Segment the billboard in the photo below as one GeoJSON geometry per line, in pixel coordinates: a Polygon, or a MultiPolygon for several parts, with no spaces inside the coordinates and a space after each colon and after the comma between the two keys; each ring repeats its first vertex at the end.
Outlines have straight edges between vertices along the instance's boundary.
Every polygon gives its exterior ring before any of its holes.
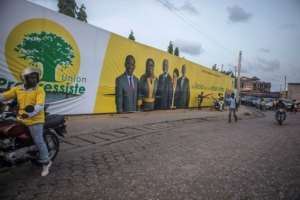
{"type": "MultiPolygon", "coordinates": [[[[209,93],[213,96],[232,88],[232,79],[228,76],[219,73],[179,57],[174,56],[165,52],[133,41],[58,13],[25,1],[11,0],[4,0],[0,9],[0,30],[0,46],[1,50],[0,57],[0,88],[6,89],[20,82],[20,73],[28,66],[39,68],[43,74],[40,84],[46,91],[46,100],[50,105],[50,112],[62,114],[78,114],[107,113],[156,109],[176,107],[197,107],[197,97],[200,92],[209,93]],[[127,66],[134,64],[131,77],[129,76],[127,66]],[[167,72],[163,73],[163,63],[168,66],[167,72]],[[11,13],[18,13],[18,15],[11,15],[11,13]]],[[[204,106],[212,103],[208,101],[204,101],[204,106]]]]}

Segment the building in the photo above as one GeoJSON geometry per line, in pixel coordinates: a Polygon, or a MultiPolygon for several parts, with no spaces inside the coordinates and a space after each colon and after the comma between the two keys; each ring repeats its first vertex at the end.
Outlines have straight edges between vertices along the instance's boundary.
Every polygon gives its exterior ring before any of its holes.
{"type": "Polygon", "coordinates": [[[243,76],[240,80],[241,80],[241,88],[240,92],[241,96],[252,96],[261,97],[278,98],[280,97],[280,93],[278,92],[271,92],[271,83],[262,81],[258,78],[254,76],[254,77],[251,78],[243,76]]]}
{"type": "Polygon", "coordinates": [[[288,83],[288,98],[293,100],[296,99],[294,100],[300,101],[300,83],[288,83]]]}
{"type": "Polygon", "coordinates": [[[250,78],[242,76],[240,80],[241,80],[241,92],[247,92],[264,93],[269,93],[271,89],[271,84],[270,82],[266,82],[262,81],[258,78],[254,76],[255,77],[250,78]]]}

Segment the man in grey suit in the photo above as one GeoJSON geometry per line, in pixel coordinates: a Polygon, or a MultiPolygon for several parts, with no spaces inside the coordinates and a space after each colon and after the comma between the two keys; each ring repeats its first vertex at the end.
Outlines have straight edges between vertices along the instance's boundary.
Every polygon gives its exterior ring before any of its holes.
{"type": "Polygon", "coordinates": [[[116,78],[116,108],[118,113],[127,112],[133,112],[137,110],[138,90],[138,85],[139,83],[137,77],[133,75],[133,73],[135,69],[135,59],[132,55],[128,55],[125,60],[125,71],[123,74],[116,78]]]}
{"type": "Polygon", "coordinates": [[[189,80],[186,76],[186,67],[184,64],[182,67],[182,76],[178,79],[177,83],[179,90],[177,94],[178,95],[176,99],[177,99],[176,106],[178,108],[188,108],[189,104],[190,96],[190,91],[189,80]]]}
{"type": "Polygon", "coordinates": [[[163,61],[163,73],[159,76],[157,93],[156,100],[156,109],[170,109],[172,101],[172,89],[173,91],[172,84],[172,79],[170,75],[168,74],[169,64],[168,66],[168,61],[169,60],[165,59],[163,61]]]}

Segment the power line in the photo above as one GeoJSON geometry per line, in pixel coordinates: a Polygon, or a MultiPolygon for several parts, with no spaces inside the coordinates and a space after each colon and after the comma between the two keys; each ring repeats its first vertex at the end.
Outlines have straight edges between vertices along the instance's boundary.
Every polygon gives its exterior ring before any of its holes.
{"type": "MultiPolygon", "coordinates": [[[[195,30],[195,31],[199,33],[213,42],[223,49],[227,53],[231,55],[236,54],[238,53],[236,52],[231,49],[226,47],[217,40],[204,32],[199,28],[197,24],[194,23],[190,20],[183,14],[182,14],[180,10],[166,0],[155,0],[157,1],[167,8],[168,8],[168,10],[179,18],[185,23],[195,30]]],[[[243,57],[243,62],[244,62],[251,66],[252,65],[254,65],[251,62],[244,58],[243,57]]],[[[282,81],[272,78],[268,80],[272,80],[277,82],[281,82],[282,81]]],[[[211,53],[205,52],[209,54],[211,53]]],[[[251,73],[250,73],[248,74],[253,74],[251,73]]]]}
{"type": "Polygon", "coordinates": [[[178,17],[184,22],[192,28],[197,32],[204,36],[205,37],[212,41],[224,50],[226,51],[224,52],[230,52],[230,55],[234,54],[231,49],[230,49],[226,47],[215,39],[202,31],[202,30],[199,29],[197,24],[195,24],[180,12],[180,10],[171,4],[168,4],[166,0],[156,0],[165,6],[166,8],[171,7],[171,9],[168,9],[169,11],[178,17]],[[174,12],[175,9],[178,12],[174,12]]]}

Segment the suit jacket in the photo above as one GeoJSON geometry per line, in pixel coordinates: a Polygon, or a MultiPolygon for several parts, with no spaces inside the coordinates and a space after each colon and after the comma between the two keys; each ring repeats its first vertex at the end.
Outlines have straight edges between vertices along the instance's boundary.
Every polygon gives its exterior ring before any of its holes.
{"type": "Polygon", "coordinates": [[[156,108],[159,109],[168,109],[171,107],[173,88],[172,83],[172,79],[170,75],[168,73],[167,77],[164,77],[164,74],[159,75],[158,86],[156,98],[156,108]]]}
{"type": "Polygon", "coordinates": [[[183,85],[182,83],[181,85],[182,79],[182,77],[180,77],[177,82],[178,91],[176,95],[177,95],[176,102],[176,107],[179,108],[188,108],[189,104],[190,96],[190,91],[189,80],[186,76],[184,79],[183,85]]]}
{"type": "Polygon", "coordinates": [[[126,73],[125,73],[120,76],[116,78],[116,104],[117,112],[129,112],[136,111],[137,109],[138,92],[139,82],[137,78],[133,74],[133,78],[134,86],[133,88],[129,86],[128,78],[126,73]]]}

